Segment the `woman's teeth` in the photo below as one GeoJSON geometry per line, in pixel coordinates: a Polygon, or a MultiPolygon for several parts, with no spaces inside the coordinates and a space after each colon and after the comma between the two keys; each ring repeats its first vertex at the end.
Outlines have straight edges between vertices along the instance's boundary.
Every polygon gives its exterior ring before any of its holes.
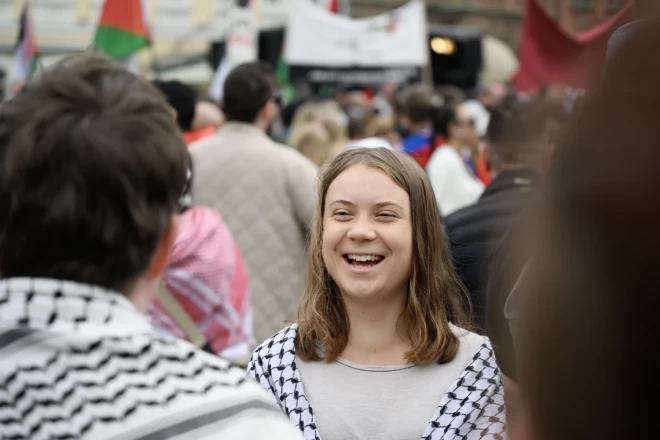
{"type": "Polygon", "coordinates": [[[374,255],[362,255],[348,254],[347,257],[349,260],[359,262],[378,262],[384,258],[382,256],[374,255]]]}

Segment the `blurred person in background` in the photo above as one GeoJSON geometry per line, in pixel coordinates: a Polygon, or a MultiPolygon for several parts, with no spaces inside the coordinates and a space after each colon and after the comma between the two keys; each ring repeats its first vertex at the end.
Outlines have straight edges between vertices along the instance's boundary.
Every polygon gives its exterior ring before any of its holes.
{"type": "MultiPolygon", "coordinates": [[[[474,98],[465,101],[465,106],[475,121],[475,127],[480,138],[485,138],[491,113],[493,109],[500,101],[506,92],[505,86],[496,83],[494,84],[479,84],[474,92],[474,98]]],[[[487,153],[485,145],[482,143],[473,151],[474,167],[475,175],[486,185],[490,184],[493,177],[489,171],[486,157],[487,153]]]]}
{"type": "MultiPolygon", "coordinates": [[[[513,440],[526,440],[531,438],[531,422],[528,408],[519,385],[518,358],[511,329],[516,313],[516,301],[510,299],[516,296],[512,292],[520,289],[520,280],[530,260],[540,246],[537,227],[543,222],[542,197],[528,197],[526,207],[517,216],[510,219],[510,224],[498,247],[490,259],[490,267],[485,298],[485,333],[492,342],[503,377],[504,395],[507,408],[507,426],[509,438],[513,440]]],[[[550,168],[556,147],[563,145],[567,130],[566,126],[554,119],[552,114],[547,113],[547,107],[539,100],[547,120],[547,132],[549,145],[543,158],[541,175],[545,176],[550,168]]],[[[532,100],[525,100],[526,105],[534,105],[532,100]]]]}
{"type": "Polygon", "coordinates": [[[488,140],[486,155],[494,180],[486,188],[476,203],[455,212],[444,220],[451,247],[453,260],[459,275],[470,294],[476,328],[480,332],[484,331],[486,296],[491,260],[499,244],[513,220],[527,205],[528,199],[537,193],[541,183],[542,166],[550,148],[547,130],[545,113],[541,104],[537,102],[522,103],[513,98],[495,107],[492,111],[488,128],[488,140]]]}
{"type": "Polygon", "coordinates": [[[194,117],[192,123],[192,128],[190,132],[184,133],[184,139],[188,145],[196,141],[214,135],[218,129],[222,126],[225,121],[224,116],[218,105],[214,102],[206,100],[196,102],[194,117]]]}
{"type": "Polygon", "coordinates": [[[375,115],[375,111],[369,98],[366,92],[359,90],[348,93],[345,107],[344,108],[348,121],[347,133],[348,137],[347,141],[357,141],[364,138],[364,129],[369,120],[375,115]]]}
{"type": "Polygon", "coordinates": [[[347,117],[342,111],[338,104],[332,101],[326,101],[319,104],[315,112],[314,120],[317,120],[323,124],[330,137],[330,141],[335,152],[339,152],[346,144],[348,140],[348,131],[347,133],[348,123],[347,117]]]}
{"type": "Polygon", "coordinates": [[[464,90],[454,85],[444,84],[435,87],[435,95],[439,96],[445,106],[457,106],[466,102],[466,94],[464,90]]]}
{"type": "Polygon", "coordinates": [[[370,115],[363,115],[363,117],[359,118],[354,117],[349,119],[348,132],[348,140],[351,142],[359,141],[365,138],[366,136],[365,130],[367,125],[373,117],[370,115]]]}
{"type": "Polygon", "coordinates": [[[394,128],[393,118],[376,115],[366,122],[363,131],[363,135],[359,140],[355,140],[349,143],[347,148],[372,148],[383,147],[401,151],[400,139],[394,128]]]}
{"type": "Polygon", "coordinates": [[[155,327],[173,336],[196,343],[206,350],[233,362],[242,363],[248,358],[254,342],[253,331],[253,319],[246,271],[242,257],[231,233],[219,213],[208,207],[196,206],[187,210],[180,215],[176,239],[163,276],[163,289],[150,305],[147,316],[155,327]],[[197,332],[185,326],[188,318],[204,338],[199,341],[192,340],[197,332]],[[173,310],[169,302],[173,299],[182,310],[173,310]],[[181,311],[187,315],[181,318],[181,311]]]}
{"type": "Polygon", "coordinates": [[[435,131],[445,139],[445,143],[435,150],[428,163],[426,169],[432,184],[441,214],[446,217],[460,209],[473,204],[478,200],[484,189],[483,183],[477,179],[468,163],[471,159],[471,153],[473,149],[479,142],[479,138],[476,132],[475,123],[466,108],[462,105],[456,106],[443,106],[435,112],[435,131]]]}
{"type": "Polygon", "coordinates": [[[350,143],[348,148],[367,147],[379,147],[383,146],[389,148],[401,151],[400,139],[394,128],[393,117],[388,117],[376,115],[365,124],[363,131],[363,138],[359,140],[350,143]]]}
{"type": "Polygon", "coordinates": [[[294,318],[297,303],[301,297],[303,289],[306,238],[313,212],[314,186],[318,169],[310,160],[291,148],[276,143],[267,136],[268,128],[278,112],[274,72],[268,64],[258,62],[240,65],[229,74],[225,82],[223,108],[227,121],[214,136],[195,143],[190,148],[195,170],[193,192],[195,204],[212,207],[220,212],[233,234],[246,264],[253,303],[255,336],[260,341],[278,331],[284,321],[294,318]]]}
{"type": "Polygon", "coordinates": [[[507,303],[506,314],[515,323],[513,340],[518,357],[520,392],[528,406],[535,439],[583,439],[654,438],[656,429],[653,421],[659,407],[655,402],[659,387],[643,379],[655,375],[656,369],[649,361],[649,347],[658,331],[650,311],[658,309],[656,270],[658,262],[657,253],[660,243],[655,232],[658,220],[658,164],[655,140],[660,134],[651,115],[657,114],[658,106],[637,95],[634,105],[625,105],[619,97],[595,98],[584,110],[592,115],[580,120],[582,133],[565,145],[576,150],[572,153],[560,152],[554,172],[553,194],[542,244],[536,253],[528,276],[522,276],[507,303]],[[517,313],[510,313],[515,291],[520,295],[517,313]],[[633,141],[623,154],[612,150],[633,141]],[[589,170],[579,169],[586,160],[590,163],[589,170]],[[616,113],[601,108],[618,108],[616,113]]]}
{"type": "Polygon", "coordinates": [[[359,89],[357,90],[352,90],[347,93],[342,107],[347,114],[349,118],[361,119],[366,117],[373,113],[374,108],[371,100],[366,90],[359,89]]]}
{"type": "Polygon", "coordinates": [[[180,198],[186,174],[186,149],[167,102],[156,89],[128,72],[122,64],[94,55],[87,54],[64,59],[28,83],[20,94],[0,107],[0,273],[0,384],[0,438],[33,439],[68,438],[101,440],[108,439],[207,439],[216,437],[243,439],[294,439],[297,435],[265,393],[227,361],[208,354],[187,343],[156,332],[143,315],[154,296],[176,236],[180,198]]]}
{"type": "Polygon", "coordinates": [[[395,131],[399,137],[399,138],[403,139],[410,135],[410,129],[407,124],[407,119],[404,114],[404,102],[408,92],[408,88],[402,88],[395,94],[392,105],[394,125],[395,127],[395,131]]]}
{"type": "Polygon", "coordinates": [[[432,145],[434,150],[446,143],[446,136],[439,131],[437,118],[445,113],[442,111],[446,108],[453,108],[458,106],[465,102],[465,92],[461,89],[452,85],[442,85],[435,88],[435,93],[437,105],[435,105],[432,113],[433,135],[433,140],[432,145]]]}
{"type": "Polygon", "coordinates": [[[378,93],[373,97],[373,106],[379,115],[386,117],[390,117],[393,116],[393,104],[398,88],[398,84],[393,81],[385,81],[380,85],[378,93]]]}
{"type": "Polygon", "coordinates": [[[553,83],[542,86],[539,92],[538,96],[545,106],[545,110],[550,119],[562,122],[566,122],[570,116],[570,112],[572,105],[572,101],[570,91],[568,87],[562,84],[557,84],[553,83]]]}
{"type": "Polygon", "coordinates": [[[319,167],[336,154],[336,151],[331,141],[330,135],[323,124],[319,122],[310,122],[296,129],[296,133],[294,138],[290,140],[290,146],[307,157],[319,167]]]}
{"type": "MultiPolygon", "coordinates": [[[[170,81],[166,82],[158,81],[153,81],[152,85],[156,87],[162,94],[167,101],[172,114],[180,130],[184,142],[188,145],[185,135],[191,130],[195,114],[196,96],[195,90],[191,87],[177,81],[170,81]]],[[[188,151],[186,164],[187,168],[184,189],[179,203],[181,212],[191,207],[193,202],[192,197],[192,183],[193,163],[188,151]]]]}
{"type": "Polygon", "coordinates": [[[316,121],[318,116],[318,110],[319,102],[306,102],[300,105],[292,116],[291,122],[289,126],[287,143],[290,144],[295,141],[296,131],[301,127],[309,123],[316,121]]]}
{"type": "MultiPolygon", "coordinates": [[[[654,375],[656,368],[649,360],[649,347],[657,331],[653,314],[658,307],[656,272],[660,240],[656,232],[658,221],[658,158],[656,140],[660,135],[656,117],[660,109],[657,82],[660,66],[657,58],[647,56],[660,38],[656,20],[629,23],[615,32],[610,39],[603,83],[597,84],[576,115],[570,130],[563,134],[549,174],[544,209],[514,226],[503,243],[502,254],[508,255],[488,295],[505,299],[490,306],[488,330],[504,375],[505,399],[518,398],[518,420],[508,420],[510,439],[585,439],[654,438],[658,387],[643,379],[654,375]]],[[[507,402],[507,418],[512,414],[507,402]]]]}
{"type": "Polygon", "coordinates": [[[475,122],[475,127],[479,136],[483,138],[486,134],[490,118],[490,114],[492,110],[497,104],[498,98],[491,85],[479,84],[474,92],[474,98],[466,101],[465,105],[475,122]]]}
{"type": "Polygon", "coordinates": [[[154,81],[153,84],[163,93],[176,115],[177,123],[182,132],[182,135],[187,145],[214,134],[224,121],[224,118],[221,111],[214,103],[205,101],[198,101],[197,97],[197,93],[194,88],[178,81],[154,81]]]}
{"type": "Polygon", "coordinates": [[[307,440],[322,438],[329,440],[362,439],[462,438],[501,439],[505,434],[505,416],[499,371],[488,339],[468,331],[471,322],[464,309],[465,292],[454,271],[428,177],[411,157],[385,148],[345,150],[324,168],[319,180],[305,292],[298,314],[298,320],[267,340],[256,350],[248,367],[248,374],[268,390],[307,440]]]}
{"type": "Polygon", "coordinates": [[[402,148],[404,152],[410,155],[424,168],[427,164],[433,151],[433,127],[432,114],[435,108],[433,98],[433,90],[426,85],[418,84],[410,87],[406,90],[403,98],[401,113],[399,117],[402,125],[408,129],[409,133],[404,137],[402,137],[402,148]]]}
{"type": "Polygon", "coordinates": [[[281,117],[282,123],[285,129],[285,137],[289,135],[290,128],[294,123],[294,118],[297,114],[300,108],[306,104],[316,102],[314,95],[309,84],[303,83],[295,83],[295,90],[294,99],[284,105],[281,111],[281,117]]]}
{"type": "MultiPolygon", "coordinates": [[[[183,194],[179,202],[180,215],[177,236],[158,293],[150,305],[147,315],[152,324],[158,329],[175,337],[190,341],[206,351],[240,364],[244,364],[254,341],[252,314],[246,273],[242,257],[228,228],[219,213],[210,208],[199,206],[193,207],[192,189],[193,177],[192,160],[188,150],[187,173],[183,194]]],[[[197,102],[192,127],[218,124],[220,120],[216,104],[207,102],[197,102]]],[[[169,103],[181,105],[181,100],[173,99],[172,89],[155,84],[170,93],[169,103]]],[[[178,114],[177,110],[173,108],[173,113],[178,114]]]]}
{"type": "MultiPolygon", "coordinates": [[[[328,138],[327,144],[324,148],[325,152],[321,153],[316,149],[314,155],[318,158],[311,161],[324,160],[333,156],[343,149],[347,140],[347,118],[337,103],[333,101],[324,101],[326,102],[308,103],[300,107],[294,118],[293,123],[290,128],[287,144],[297,149],[301,146],[300,141],[301,134],[309,135],[309,131],[308,126],[320,124],[325,132],[328,138]]],[[[311,143],[311,138],[307,138],[311,143]]]]}
{"type": "Polygon", "coordinates": [[[182,133],[186,133],[191,131],[193,126],[193,122],[195,115],[195,110],[197,102],[197,92],[190,86],[178,81],[154,81],[153,85],[161,91],[174,111],[176,117],[176,121],[182,133]]]}
{"type": "Polygon", "coordinates": [[[520,386],[529,405],[535,435],[538,440],[596,438],[606,440],[625,438],[655,438],[657,434],[658,395],[660,388],[654,379],[658,366],[651,360],[658,331],[656,314],[660,306],[657,276],[659,262],[660,236],[657,225],[660,221],[660,157],[658,153],[660,97],[657,81],[660,74],[660,59],[651,55],[660,37],[657,17],[628,24],[610,38],[604,81],[593,89],[557,154],[548,178],[549,194],[541,245],[520,290],[519,317],[513,324],[519,351],[520,386]]]}
{"type": "Polygon", "coordinates": [[[350,143],[358,141],[364,139],[364,126],[366,121],[364,120],[353,119],[349,119],[347,132],[348,136],[348,142],[350,143]]]}
{"type": "Polygon", "coordinates": [[[349,92],[345,86],[341,84],[339,84],[332,88],[332,100],[338,104],[342,109],[346,106],[347,102],[347,96],[349,92]]]}

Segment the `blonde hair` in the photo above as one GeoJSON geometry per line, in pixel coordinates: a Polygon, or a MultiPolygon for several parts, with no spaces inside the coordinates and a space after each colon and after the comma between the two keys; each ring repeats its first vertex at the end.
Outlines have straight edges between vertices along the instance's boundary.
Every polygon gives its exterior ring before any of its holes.
{"type": "Polygon", "coordinates": [[[357,148],[343,151],[324,167],[320,173],[315,212],[312,228],[306,282],[302,301],[298,311],[299,327],[295,342],[296,353],[302,360],[324,360],[331,363],[342,353],[347,344],[350,325],[347,313],[336,284],[327,271],[322,255],[322,245],[324,206],[327,192],[332,181],[350,166],[361,164],[381,170],[410,195],[414,246],[413,267],[409,281],[406,306],[401,318],[412,347],[406,355],[407,362],[414,364],[423,364],[438,359],[438,363],[444,363],[453,359],[460,345],[459,339],[452,331],[449,325],[450,320],[459,327],[470,328],[469,309],[469,299],[453,268],[433,190],[425,173],[411,157],[383,148],[357,148]],[[316,349],[317,340],[324,346],[327,356],[322,359],[316,349]]]}
{"type": "Polygon", "coordinates": [[[287,144],[299,150],[298,145],[300,145],[300,137],[307,132],[308,126],[313,123],[317,123],[321,125],[329,136],[327,152],[316,160],[308,155],[314,161],[320,165],[345,147],[347,143],[347,129],[343,122],[343,112],[337,103],[329,101],[328,102],[310,103],[302,105],[295,113],[289,132],[287,144]],[[318,163],[317,160],[324,160],[318,163]]]}
{"type": "Polygon", "coordinates": [[[394,130],[394,122],[392,117],[384,116],[373,116],[366,124],[364,130],[364,138],[379,137],[385,137],[391,134],[394,130]]]}
{"type": "Polygon", "coordinates": [[[291,123],[291,133],[295,132],[297,128],[315,120],[316,120],[316,115],[318,104],[311,103],[307,103],[302,105],[296,110],[291,123]]]}
{"type": "Polygon", "coordinates": [[[331,141],[334,145],[344,144],[348,141],[347,132],[347,128],[343,123],[343,114],[341,109],[336,104],[328,103],[321,103],[317,109],[316,116],[318,121],[322,123],[330,135],[331,141]]]}
{"type": "Polygon", "coordinates": [[[312,122],[300,127],[292,138],[289,145],[307,157],[319,167],[329,159],[334,156],[335,151],[331,143],[330,136],[324,126],[319,122],[312,122]]]}

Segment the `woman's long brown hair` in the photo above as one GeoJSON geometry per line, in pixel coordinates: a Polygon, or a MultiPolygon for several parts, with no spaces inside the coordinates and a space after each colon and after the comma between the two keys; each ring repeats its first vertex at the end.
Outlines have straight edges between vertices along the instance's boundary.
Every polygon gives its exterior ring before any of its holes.
{"type": "Polygon", "coordinates": [[[337,286],[328,273],[322,255],[323,217],[326,194],[332,181],[350,166],[361,164],[381,170],[409,194],[411,203],[412,225],[414,245],[413,266],[408,284],[408,292],[405,309],[400,319],[407,336],[411,342],[411,348],[405,357],[410,364],[424,364],[437,359],[440,364],[453,360],[460,344],[458,338],[450,329],[449,321],[462,328],[470,328],[469,309],[469,299],[453,268],[433,190],[427,176],[412,158],[385,148],[362,149],[348,149],[331,161],[320,173],[315,213],[312,228],[305,290],[298,314],[299,327],[295,343],[297,355],[304,360],[323,360],[331,362],[341,355],[347,344],[350,326],[347,313],[337,286]],[[321,343],[326,353],[322,358],[316,350],[316,342],[321,343]]]}

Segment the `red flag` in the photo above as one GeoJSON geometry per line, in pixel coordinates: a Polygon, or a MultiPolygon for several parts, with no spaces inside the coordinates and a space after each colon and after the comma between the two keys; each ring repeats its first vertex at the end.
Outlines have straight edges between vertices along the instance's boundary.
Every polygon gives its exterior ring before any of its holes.
{"type": "Polygon", "coordinates": [[[527,0],[520,47],[519,51],[520,67],[513,81],[518,90],[523,92],[534,91],[546,84],[558,83],[577,88],[585,88],[601,72],[604,65],[607,43],[612,32],[629,20],[631,8],[630,4],[601,24],[577,36],[571,36],[554,21],[536,0],[527,0]]]}
{"type": "Polygon", "coordinates": [[[333,13],[337,14],[339,11],[339,0],[330,0],[328,6],[328,10],[333,13]]]}

